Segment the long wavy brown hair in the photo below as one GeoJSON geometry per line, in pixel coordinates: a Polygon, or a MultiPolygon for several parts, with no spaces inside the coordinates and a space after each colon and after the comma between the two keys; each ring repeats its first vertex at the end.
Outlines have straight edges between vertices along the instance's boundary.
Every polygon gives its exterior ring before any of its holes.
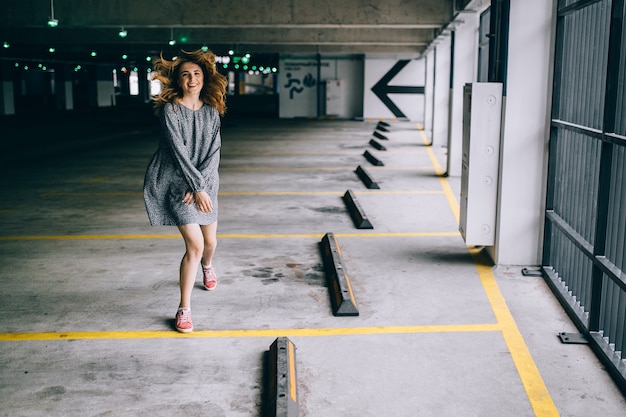
{"type": "Polygon", "coordinates": [[[183,91],[179,84],[179,73],[181,65],[186,62],[191,62],[199,65],[203,72],[204,78],[204,84],[199,98],[205,103],[215,107],[222,117],[226,110],[225,96],[228,82],[226,77],[217,71],[215,63],[216,61],[214,53],[210,51],[204,52],[202,50],[190,51],[181,50],[179,56],[172,60],[165,59],[162,54],[154,61],[154,69],[156,74],[154,78],[160,81],[162,86],[161,92],[153,98],[155,114],[159,115],[163,105],[167,103],[176,102],[181,100],[183,96],[183,91]]]}

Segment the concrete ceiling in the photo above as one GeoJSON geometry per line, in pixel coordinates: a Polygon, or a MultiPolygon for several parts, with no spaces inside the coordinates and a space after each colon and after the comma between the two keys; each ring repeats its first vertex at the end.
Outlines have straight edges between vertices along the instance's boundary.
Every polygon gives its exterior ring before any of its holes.
{"type": "Polygon", "coordinates": [[[248,0],[232,1],[172,0],[164,1],[142,0],[4,0],[0,4],[0,44],[7,42],[10,47],[0,48],[0,57],[86,61],[119,62],[123,54],[128,55],[127,62],[145,62],[146,55],[174,54],[181,49],[191,50],[206,45],[218,54],[225,54],[231,49],[241,53],[262,54],[310,54],[421,53],[471,0],[270,0],[262,1],[248,0]],[[52,16],[60,22],[56,28],[48,27],[47,22],[52,16]],[[123,27],[128,33],[126,38],[119,37],[118,33],[123,27]],[[177,45],[171,46],[167,43],[173,36],[177,45]],[[92,50],[97,52],[97,57],[91,57],[92,50]],[[55,48],[54,54],[49,52],[50,46],[55,48]]]}

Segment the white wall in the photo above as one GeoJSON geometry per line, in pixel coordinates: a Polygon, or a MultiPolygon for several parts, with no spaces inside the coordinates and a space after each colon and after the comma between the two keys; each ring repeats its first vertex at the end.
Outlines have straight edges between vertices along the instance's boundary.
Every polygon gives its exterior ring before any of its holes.
{"type": "MultiPolygon", "coordinates": [[[[279,118],[304,117],[311,118],[318,117],[318,83],[321,83],[322,92],[319,96],[324,101],[324,95],[326,80],[340,80],[342,95],[340,112],[333,111],[333,116],[340,118],[359,118],[392,119],[397,118],[389,109],[370,89],[400,60],[409,60],[409,62],[388,84],[396,86],[425,87],[426,78],[425,59],[416,59],[416,56],[391,57],[371,56],[322,56],[319,61],[319,81],[318,77],[318,58],[310,56],[280,57],[278,86],[279,92],[279,118]]],[[[397,94],[393,93],[388,96],[408,119],[424,123],[425,117],[425,94],[397,94]]],[[[326,103],[322,103],[319,110],[324,111],[326,103]]]]}
{"type": "Polygon", "coordinates": [[[549,120],[551,106],[552,72],[551,52],[554,41],[554,2],[542,0],[511,0],[507,74],[507,88],[503,121],[503,135],[501,141],[501,157],[496,246],[488,251],[497,264],[512,265],[540,265],[542,246],[547,158],[548,154],[549,120]]]}
{"type": "MultiPolygon", "coordinates": [[[[315,58],[295,58],[283,59],[281,58],[279,62],[279,118],[300,117],[317,117],[317,103],[318,63],[315,58]]],[[[321,62],[322,66],[329,66],[330,62],[321,62]]]]}
{"type": "Polygon", "coordinates": [[[435,61],[433,51],[424,55],[425,67],[425,90],[424,103],[425,107],[424,112],[424,121],[422,125],[427,137],[432,138],[433,110],[434,86],[433,82],[435,61]]]}
{"type": "Polygon", "coordinates": [[[447,147],[448,137],[448,125],[450,89],[449,85],[451,56],[450,53],[450,36],[446,36],[441,39],[436,46],[436,50],[432,52],[436,73],[434,87],[434,117],[432,130],[433,146],[442,146],[447,147]],[[436,52],[436,60],[434,55],[436,52]]]}
{"type": "MultiPolygon", "coordinates": [[[[341,118],[362,118],[363,96],[363,57],[320,57],[319,80],[318,79],[318,62],[317,57],[284,57],[279,60],[279,117],[283,118],[298,117],[318,117],[318,83],[324,90],[326,80],[340,80],[342,96],[340,111],[332,115],[341,118]]],[[[319,98],[324,99],[323,90],[319,98]]],[[[326,108],[322,102],[321,109],[326,108]]]]}
{"type": "MultiPolygon", "coordinates": [[[[426,77],[425,59],[417,59],[413,57],[396,57],[392,58],[386,57],[366,56],[365,67],[363,117],[367,119],[395,119],[401,117],[393,113],[390,109],[371,89],[400,61],[409,60],[407,64],[386,84],[392,86],[425,87],[426,77]]],[[[408,120],[424,123],[425,117],[425,94],[405,93],[392,93],[387,96],[408,120]]]]}
{"type": "Polygon", "coordinates": [[[322,67],[321,76],[323,81],[328,80],[341,80],[341,91],[343,95],[341,102],[341,110],[336,116],[342,118],[360,118],[363,114],[363,85],[364,69],[363,56],[357,57],[327,58],[331,65],[322,67]]]}
{"type": "Polygon", "coordinates": [[[479,13],[464,13],[462,17],[462,22],[455,30],[454,58],[453,67],[453,90],[451,95],[450,120],[448,136],[447,170],[448,176],[460,176],[462,165],[462,139],[463,117],[463,85],[476,81],[478,46],[478,35],[479,13]]]}
{"type": "Polygon", "coordinates": [[[0,81],[0,115],[11,115],[15,114],[14,98],[13,81],[0,81]]]}

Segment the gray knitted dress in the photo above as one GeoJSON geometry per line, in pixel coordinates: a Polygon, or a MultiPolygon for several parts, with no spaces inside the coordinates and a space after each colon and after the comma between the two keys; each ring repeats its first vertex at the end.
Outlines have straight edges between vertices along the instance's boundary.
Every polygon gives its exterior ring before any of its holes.
{"type": "Polygon", "coordinates": [[[219,114],[215,108],[205,103],[199,110],[192,110],[180,104],[167,103],[162,107],[160,117],[162,133],[158,148],[147,168],[144,180],[144,201],[151,225],[179,225],[194,224],[207,225],[217,221],[218,203],[217,197],[219,185],[218,167],[220,160],[221,135],[219,114]],[[213,202],[213,212],[204,214],[198,210],[195,204],[187,205],[182,201],[186,190],[207,192],[213,202]]]}

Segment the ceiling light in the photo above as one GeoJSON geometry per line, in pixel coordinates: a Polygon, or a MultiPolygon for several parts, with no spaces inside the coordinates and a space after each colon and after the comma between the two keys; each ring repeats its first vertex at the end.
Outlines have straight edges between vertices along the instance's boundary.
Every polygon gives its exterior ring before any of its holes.
{"type": "Polygon", "coordinates": [[[3,42],[3,47],[6,49],[10,48],[10,46],[9,42],[5,42],[7,41],[3,42]]]}
{"type": "Polygon", "coordinates": [[[50,4],[51,12],[50,17],[48,21],[48,26],[52,28],[57,27],[59,23],[59,22],[54,16],[54,0],[50,0],[50,4]]]}
{"type": "Polygon", "coordinates": [[[120,31],[118,32],[118,36],[121,38],[126,38],[128,34],[128,32],[122,27],[120,31]]]}
{"type": "Polygon", "coordinates": [[[176,40],[174,39],[173,28],[171,28],[170,31],[170,38],[169,42],[168,42],[170,46],[172,46],[176,44],[176,40]]]}
{"type": "Polygon", "coordinates": [[[97,56],[97,52],[96,51],[92,51],[91,54],[92,57],[96,57],[97,56]]]}
{"type": "Polygon", "coordinates": [[[56,51],[55,47],[51,47],[47,50],[51,53],[54,53],[56,51]]]}
{"type": "Polygon", "coordinates": [[[208,46],[204,45],[201,47],[201,49],[203,52],[207,52],[209,50],[208,46]]]}

